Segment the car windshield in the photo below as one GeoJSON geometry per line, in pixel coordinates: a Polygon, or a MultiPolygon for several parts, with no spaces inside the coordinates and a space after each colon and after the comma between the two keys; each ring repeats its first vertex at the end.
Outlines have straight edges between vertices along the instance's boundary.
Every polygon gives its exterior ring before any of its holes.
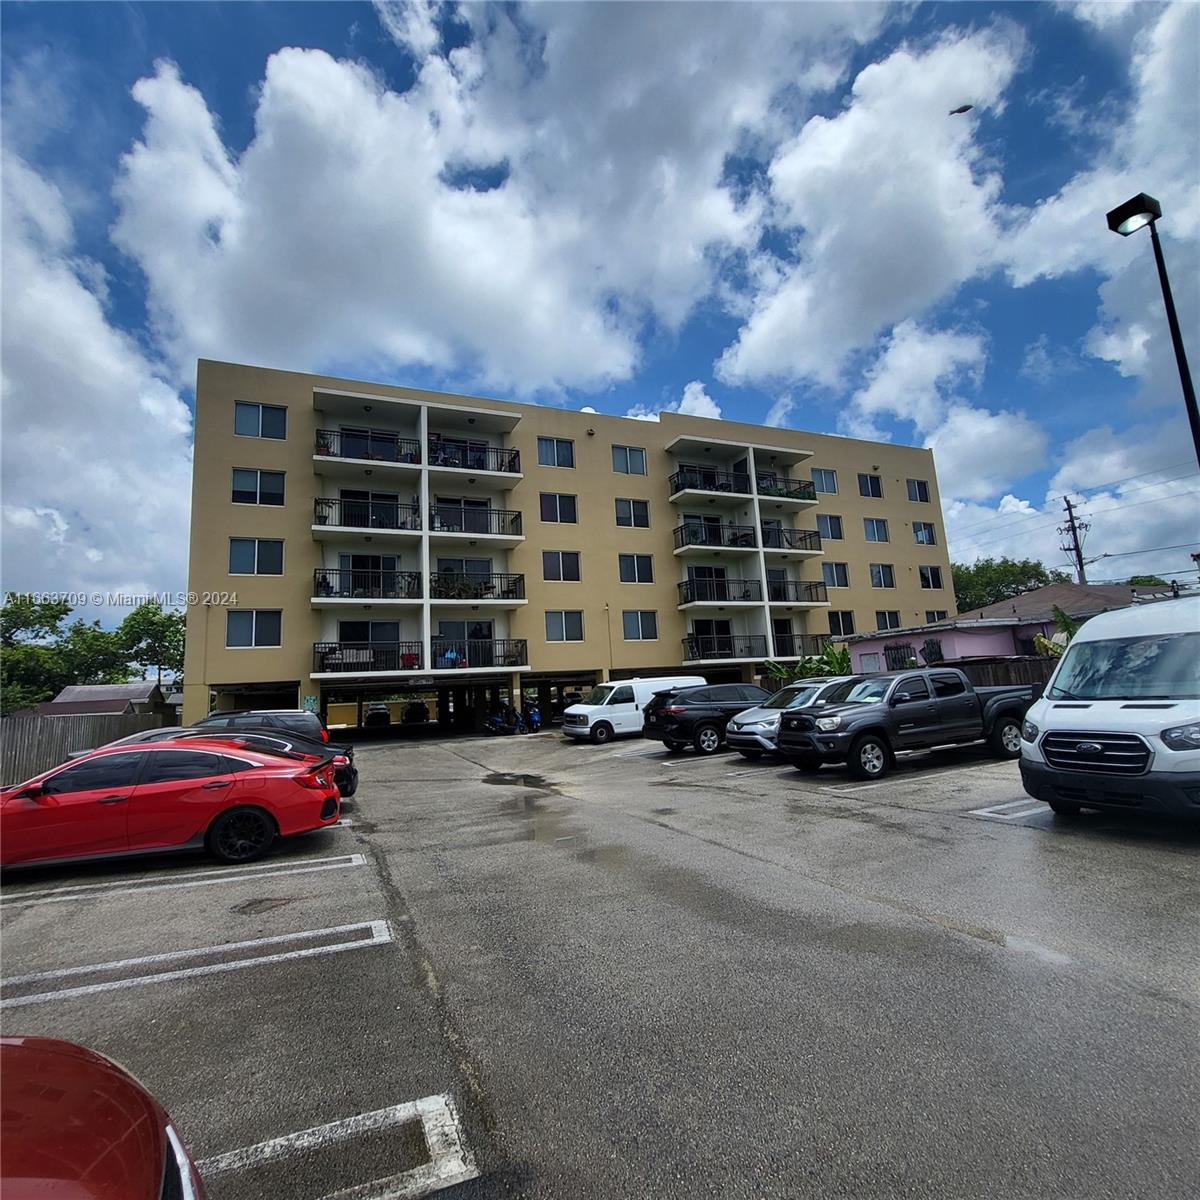
{"type": "Polygon", "coordinates": [[[592,705],[604,705],[615,688],[611,685],[601,685],[593,688],[581,703],[592,705]]]}
{"type": "Polygon", "coordinates": [[[760,707],[766,709],[787,709],[806,706],[814,700],[824,685],[820,684],[801,687],[788,687],[783,689],[761,702],[760,707]]]}
{"type": "Polygon", "coordinates": [[[844,703],[857,704],[877,703],[883,700],[892,681],[891,677],[853,681],[849,681],[831,690],[825,697],[826,704],[844,703]]]}
{"type": "Polygon", "coordinates": [[[1158,698],[1171,699],[1200,699],[1200,633],[1193,633],[1150,635],[1101,641],[1076,642],[1069,646],[1046,694],[1053,699],[1105,700],[1158,698]]]}

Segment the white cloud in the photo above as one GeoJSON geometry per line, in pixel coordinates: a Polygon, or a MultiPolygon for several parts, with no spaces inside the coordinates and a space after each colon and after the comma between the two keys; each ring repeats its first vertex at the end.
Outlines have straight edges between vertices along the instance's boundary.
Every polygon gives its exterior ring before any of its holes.
{"type": "Polygon", "coordinates": [[[1047,434],[1022,413],[1009,411],[991,412],[966,405],[951,406],[944,420],[926,438],[925,445],[933,450],[937,467],[939,488],[944,496],[953,499],[982,500],[999,493],[1012,481],[1033,473],[1044,464],[1048,442],[1047,434]]]}
{"type": "Polygon", "coordinates": [[[598,410],[593,407],[589,406],[584,406],[579,410],[583,413],[595,414],[598,410]]]}
{"type": "Polygon", "coordinates": [[[720,420],[722,413],[721,408],[707,393],[703,384],[699,381],[691,381],[685,387],[680,400],[654,407],[643,404],[638,404],[632,407],[625,413],[626,417],[634,419],[657,421],[661,412],[671,412],[720,420]]]}
{"type": "Polygon", "coordinates": [[[396,44],[409,51],[416,59],[425,59],[438,47],[440,36],[437,27],[437,14],[441,6],[434,0],[373,0],[373,6],[382,25],[396,44]]]}
{"type": "Polygon", "coordinates": [[[776,428],[786,427],[789,418],[796,406],[795,400],[790,395],[785,395],[776,400],[771,407],[765,419],[766,426],[776,428]]]}
{"type": "Polygon", "coordinates": [[[1052,345],[1048,336],[1043,333],[1026,346],[1019,371],[1020,375],[1044,387],[1056,380],[1079,371],[1082,366],[1077,356],[1065,347],[1052,345]]]}

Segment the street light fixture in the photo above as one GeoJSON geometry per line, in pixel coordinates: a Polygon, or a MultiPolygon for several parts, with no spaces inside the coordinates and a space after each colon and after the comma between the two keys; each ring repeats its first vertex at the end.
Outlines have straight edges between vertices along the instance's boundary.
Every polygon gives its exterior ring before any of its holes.
{"type": "Polygon", "coordinates": [[[1182,387],[1197,460],[1200,464],[1200,410],[1197,406],[1196,394],[1190,373],[1162,250],[1155,223],[1162,215],[1161,205],[1154,197],[1141,193],[1106,214],[1109,230],[1126,237],[1149,224],[1159,278],[1182,387]]]}

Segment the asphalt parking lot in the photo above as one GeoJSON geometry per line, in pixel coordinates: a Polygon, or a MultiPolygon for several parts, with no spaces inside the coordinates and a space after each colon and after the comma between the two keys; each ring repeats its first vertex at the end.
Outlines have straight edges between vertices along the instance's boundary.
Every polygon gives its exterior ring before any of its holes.
{"type": "Polygon", "coordinates": [[[547,733],[532,737],[368,745],[358,751],[361,785],[342,826],[283,845],[260,864],[233,869],[188,856],[8,874],[2,900],[4,1032],[69,1037],[117,1058],[139,1076],[174,1114],[217,1199],[361,1200],[440,1193],[456,1197],[1064,1197],[1193,1195],[1200,1170],[1196,1057],[1200,1039],[1200,830],[1160,821],[1089,814],[1066,822],[1023,794],[1016,768],[970,748],[902,759],[892,777],[865,785],[829,768],[815,777],[729,754],[668,756],[656,743],[625,739],[602,749],[547,733]]]}

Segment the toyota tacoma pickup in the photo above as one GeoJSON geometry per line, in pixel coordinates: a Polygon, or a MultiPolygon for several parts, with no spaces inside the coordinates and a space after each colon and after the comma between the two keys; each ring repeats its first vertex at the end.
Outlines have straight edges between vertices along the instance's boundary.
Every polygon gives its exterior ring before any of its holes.
{"type": "Polygon", "coordinates": [[[1034,697],[1031,686],[974,687],[962,672],[949,667],[868,675],[850,680],[824,695],[823,707],[783,713],[777,743],[778,751],[800,771],[813,772],[825,764],[847,764],[850,774],[858,779],[880,779],[893,767],[895,751],[985,741],[997,758],[1016,759],[1020,756],[1022,720],[1034,697]]]}

